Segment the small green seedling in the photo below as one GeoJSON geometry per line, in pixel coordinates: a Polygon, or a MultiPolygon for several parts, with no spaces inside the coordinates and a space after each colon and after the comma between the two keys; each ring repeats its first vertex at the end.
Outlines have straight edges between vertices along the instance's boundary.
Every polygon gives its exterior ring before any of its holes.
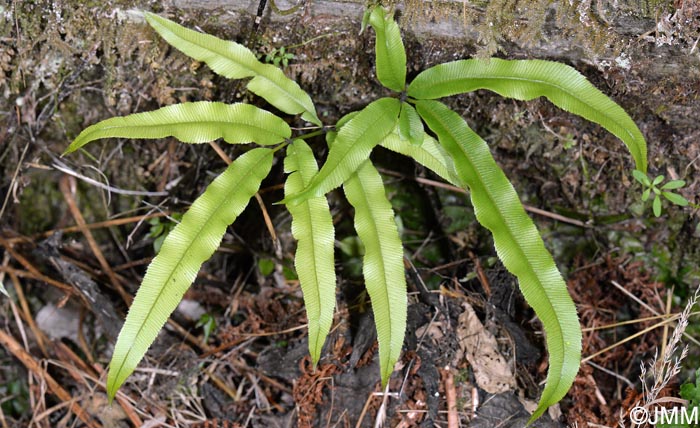
{"type": "Polygon", "coordinates": [[[272,260],[268,258],[263,258],[258,261],[258,267],[262,276],[267,276],[271,274],[274,270],[275,266],[275,262],[272,260]]]}
{"type": "Polygon", "coordinates": [[[2,385],[0,385],[0,394],[3,398],[0,409],[4,414],[12,417],[23,416],[28,414],[32,409],[29,398],[29,392],[26,384],[24,380],[16,379],[11,380],[4,379],[2,385]]]}
{"type": "Polygon", "coordinates": [[[173,213],[166,219],[159,217],[154,217],[147,222],[150,224],[149,237],[154,238],[153,247],[156,254],[159,252],[163,242],[168,235],[182,219],[182,213],[173,213]]]}
{"type": "Polygon", "coordinates": [[[281,65],[282,68],[286,68],[288,65],[290,60],[294,59],[295,55],[291,53],[286,51],[286,49],[283,45],[282,47],[273,49],[268,53],[264,57],[264,61],[279,67],[281,65]]]}
{"type": "Polygon", "coordinates": [[[673,204],[683,207],[689,206],[689,201],[679,194],[671,192],[671,190],[676,190],[685,186],[685,181],[681,180],[672,180],[662,185],[661,184],[665,179],[664,175],[657,176],[652,180],[643,172],[635,169],[632,173],[634,178],[645,188],[640,199],[644,202],[648,201],[653,194],[652,206],[653,212],[656,217],[660,216],[662,212],[662,197],[673,204]]]}
{"type": "Polygon", "coordinates": [[[208,313],[206,313],[201,316],[196,325],[197,329],[201,327],[203,332],[204,338],[204,343],[207,343],[209,338],[211,334],[216,328],[216,321],[214,317],[208,313]]]}
{"type": "Polygon", "coordinates": [[[294,60],[297,56],[287,51],[298,48],[323,38],[329,37],[338,33],[329,33],[327,34],[322,34],[296,44],[288,46],[283,46],[278,48],[274,48],[266,54],[259,53],[256,55],[259,60],[262,60],[266,63],[274,65],[278,67],[285,68],[289,65],[289,61],[294,60]]]}

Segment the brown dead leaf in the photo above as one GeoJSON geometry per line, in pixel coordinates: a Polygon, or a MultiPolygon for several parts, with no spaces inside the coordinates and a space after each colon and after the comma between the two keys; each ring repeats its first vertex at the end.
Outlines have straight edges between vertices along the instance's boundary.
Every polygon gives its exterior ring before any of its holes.
{"type": "Polygon", "coordinates": [[[121,422],[126,420],[127,416],[121,407],[116,405],[109,405],[106,394],[99,393],[95,393],[84,403],[85,409],[90,415],[96,415],[101,420],[103,428],[118,428],[124,425],[121,422]]]}
{"type": "Polygon", "coordinates": [[[457,333],[460,349],[472,367],[477,385],[488,393],[499,394],[514,389],[516,384],[514,376],[510,366],[498,350],[498,346],[495,337],[483,326],[470,304],[464,303],[465,310],[459,317],[459,324],[457,328],[457,333]]]}

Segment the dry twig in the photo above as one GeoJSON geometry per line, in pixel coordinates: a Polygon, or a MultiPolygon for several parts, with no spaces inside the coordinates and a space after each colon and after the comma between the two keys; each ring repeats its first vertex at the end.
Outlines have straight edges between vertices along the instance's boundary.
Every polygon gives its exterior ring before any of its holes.
{"type": "Polygon", "coordinates": [[[69,403],[67,407],[89,428],[99,428],[99,425],[92,418],[74,399],[69,392],[64,389],[43,367],[27,352],[22,347],[12,336],[0,330],[0,343],[19,360],[24,364],[27,369],[40,379],[46,382],[49,388],[61,401],[69,403]]]}

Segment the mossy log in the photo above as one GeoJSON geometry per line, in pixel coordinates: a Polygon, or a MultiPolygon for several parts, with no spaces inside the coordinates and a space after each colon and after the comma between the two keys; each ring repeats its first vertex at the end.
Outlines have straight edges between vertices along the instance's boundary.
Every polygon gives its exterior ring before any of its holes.
{"type": "MultiPolygon", "coordinates": [[[[247,96],[238,82],[231,82],[214,75],[206,66],[191,60],[166,45],[146,24],[137,11],[143,9],[166,15],[180,23],[245,44],[263,56],[284,45],[295,56],[284,70],[312,95],[321,115],[329,123],[346,112],[373,101],[382,90],[373,75],[373,32],[359,33],[364,3],[358,1],[306,0],[298,5],[292,0],[268,0],[259,18],[260,3],[256,0],[173,0],[169,2],[48,0],[32,2],[13,2],[0,8],[0,125],[0,140],[12,144],[0,144],[1,168],[5,168],[3,187],[7,188],[22,142],[40,140],[47,152],[59,154],[85,126],[114,115],[122,115],[180,101],[214,99],[231,102],[247,96]]],[[[689,181],[688,199],[699,193],[700,120],[700,23],[697,10],[674,9],[662,2],[616,1],[499,1],[432,2],[414,0],[396,5],[408,51],[409,77],[436,63],[460,58],[494,55],[507,58],[544,58],[572,64],[629,112],[649,141],[651,166],[661,165],[689,181]]],[[[452,100],[480,128],[497,129],[493,139],[501,150],[498,156],[521,158],[568,134],[591,154],[594,168],[606,164],[590,137],[604,135],[588,125],[536,101],[521,106],[481,92],[452,100]],[[541,122],[546,130],[531,137],[529,125],[541,122]]],[[[631,185],[622,177],[626,160],[622,146],[603,141],[600,145],[611,152],[621,174],[610,177],[631,185]]],[[[621,199],[608,203],[621,207],[627,202],[621,199]]],[[[32,146],[28,156],[36,155],[39,148],[32,146]]]]}

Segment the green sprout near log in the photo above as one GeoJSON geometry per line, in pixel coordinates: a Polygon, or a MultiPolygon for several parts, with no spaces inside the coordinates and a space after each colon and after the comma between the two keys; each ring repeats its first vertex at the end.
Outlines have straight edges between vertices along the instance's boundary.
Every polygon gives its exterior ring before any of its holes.
{"type": "Polygon", "coordinates": [[[686,184],[684,180],[671,180],[662,185],[660,184],[665,180],[665,175],[659,175],[652,179],[643,172],[638,170],[632,170],[633,176],[644,188],[641,198],[642,202],[647,202],[652,196],[652,209],[655,216],[657,217],[661,216],[662,210],[662,197],[673,204],[681,207],[685,207],[689,205],[689,201],[681,195],[670,191],[682,188],[686,184]]]}

